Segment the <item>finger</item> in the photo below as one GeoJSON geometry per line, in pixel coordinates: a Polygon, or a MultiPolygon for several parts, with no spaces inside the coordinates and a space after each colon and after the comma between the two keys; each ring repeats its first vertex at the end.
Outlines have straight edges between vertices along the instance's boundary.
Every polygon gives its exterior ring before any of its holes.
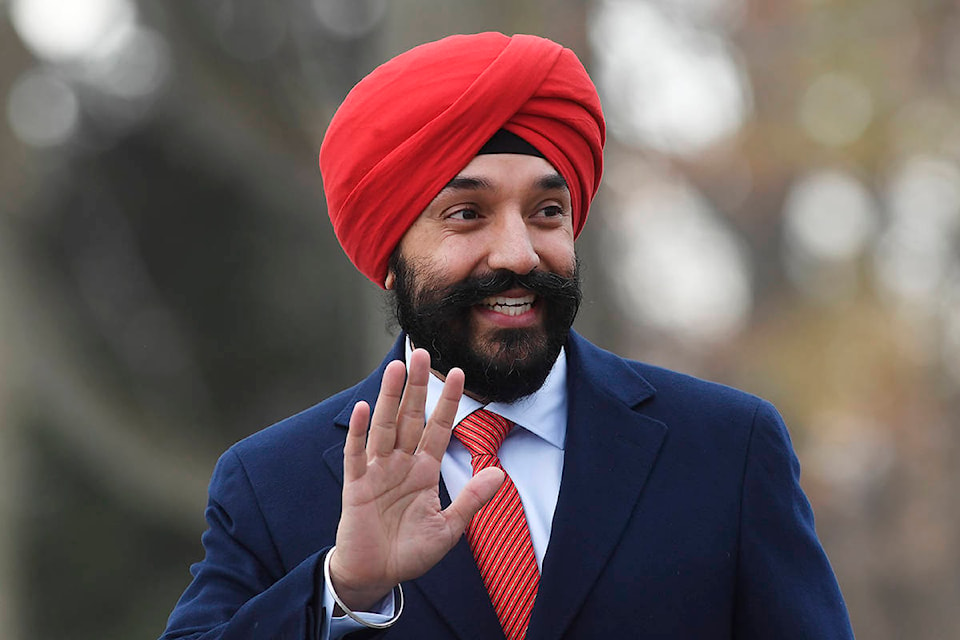
{"type": "Polygon", "coordinates": [[[360,401],[354,406],[349,423],[348,432],[344,448],[344,479],[345,483],[357,480],[364,475],[366,468],[366,459],[365,446],[367,427],[369,423],[370,410],[368,404],[364,401],[360,401]]]}
{"type": "Polygon", "coordinates": [[[443,512],[449,527],[453,531],[462,533],[470,520],[496,493],[502,484],[506,476],[505,472],[497,467],[488,467],[478,472],[464,487],[456,499],[443,512]]]}
{"type": "Polygon", "coordinates": [[[457,411],[464,387],[464,373],[458,368],[453,368],[448,373],[439,399],[424,430],[418,449],[439,461],[442,457],[448,445],[457,411]]]}
{"type": "Polygon", "coordinates": [[[430,356],[424,349],[415,349],[411,354],[407,378],[397,418],[397,437],[396,448],[412,453],[420,440],[424,428],[425,414],[425,409],[430,371],[430,356]]]}
{"type": "Polygon", "coordinates": [[[405,364],[401,361],[394,361],[388,364],[384,372],[378,397],[371,421],[366,450],[368,458],[378,455],[383,456],[393,451],[396,440],[396,418],[405,379],[405,364]]]}

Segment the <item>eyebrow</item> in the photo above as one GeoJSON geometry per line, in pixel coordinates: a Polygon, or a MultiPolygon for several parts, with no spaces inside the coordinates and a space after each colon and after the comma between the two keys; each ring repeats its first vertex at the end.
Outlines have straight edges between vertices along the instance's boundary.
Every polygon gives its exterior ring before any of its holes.
{"type": "Polygon", "coordinates": [[[452,179],[443,187],[442,191],[451,190],[492,190],[493,186],[490,182],[482,178],[457,175],[452,179]]]}
{"type": "MultiPolygon", "coordinates": [[[[441,191],[454,190],[492,190],[495,188],[493,184],[484,178],[468,176],[457,175],[446,184],[441,191]]],[[[535,186],[542,190],[569,190],[567,183],[563,177],[558,173],[553,173],[542,176],[535,181],[535,186]]]]}
{"type": "Polygon", "coordinates": [[[553,173],[542,177],[536,183],[537,187],[544,190],[569,190],[566,180],[558,173],[553,173]]]}

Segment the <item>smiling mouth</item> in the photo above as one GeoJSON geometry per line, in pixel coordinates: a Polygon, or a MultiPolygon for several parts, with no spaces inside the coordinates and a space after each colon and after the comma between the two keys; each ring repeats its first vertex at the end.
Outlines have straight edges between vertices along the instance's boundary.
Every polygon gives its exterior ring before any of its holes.
{"type": "Polygon", "coordinates": [[[510,316],[519,316],[531,310],[536,299],[536,294],[530,294],[521,297],[493,296],[486,298],[479,303],[480,306],[495,312],[510,316]]]}

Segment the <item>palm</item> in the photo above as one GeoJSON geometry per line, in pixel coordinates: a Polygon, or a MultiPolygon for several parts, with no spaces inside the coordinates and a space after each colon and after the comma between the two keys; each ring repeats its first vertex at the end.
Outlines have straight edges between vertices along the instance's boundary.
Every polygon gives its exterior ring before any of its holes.
{"type": "Polygon", "coordinates": [[[504,476],[496,469],[476,475],[447,510],[441,510],[438,492],[440,461],[449,441],[452,424],[463,385],[463,373],[453,369],[447,377],[441,397],[428,422],[424,425],[424,406],[429,368],[429,356],[418,349],[411,357],[410,371],[405,386],[403,363],[391,363],[384,374],[380,394],[367,436],[369,408],[365,403],[358,403],[352,416],[344,452],[343,509],[337,535],[337,549],[331,561],[331,571],[337,592],[350,607],[366,608],[378,600],[396,584],[422,575],[441,559],[458,540],[470,518],[495,492],[504,476]]]}
{"type": "Polygon", "coordinates": [[[404,565],[416,565],[419,558],[428,563],[427,569],[440,558],[424,554],[439,544],[442,556],[444,544],[454,534],[441,511],[437,490],[439,470],[439,462],[428,456],[396,451],[387,456],[375,459],[369,464],[363,477],[355,482],[344,485],[344,514],[338,534],[338,554],[344,552],[342,545],[347,544],[370,563],[387,567],[387,572],[396,576],[397,581],[412,578],[404,565]]]}

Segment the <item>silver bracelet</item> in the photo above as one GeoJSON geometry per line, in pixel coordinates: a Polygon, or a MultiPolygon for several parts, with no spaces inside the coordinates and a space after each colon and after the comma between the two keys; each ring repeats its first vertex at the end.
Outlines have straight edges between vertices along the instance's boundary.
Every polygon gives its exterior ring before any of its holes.
{"type": "Polygon", "coordinates": [[[347,616],[359,624],[367,628],[376,629],[385,629],[390,627],[397,621],[403,610],[404,604],[404,600],[402,587],[399,583],[395,588],[396,594],[399,604],[395,606],[396,612],[388,621],[380,623],[365,621],[344,604],[334,589],[330,573],[330,560],[337,546],[333,546],[327,553],[324,560],[323,569],[325,581],[335,602],[344,612],[347,616]]]}

